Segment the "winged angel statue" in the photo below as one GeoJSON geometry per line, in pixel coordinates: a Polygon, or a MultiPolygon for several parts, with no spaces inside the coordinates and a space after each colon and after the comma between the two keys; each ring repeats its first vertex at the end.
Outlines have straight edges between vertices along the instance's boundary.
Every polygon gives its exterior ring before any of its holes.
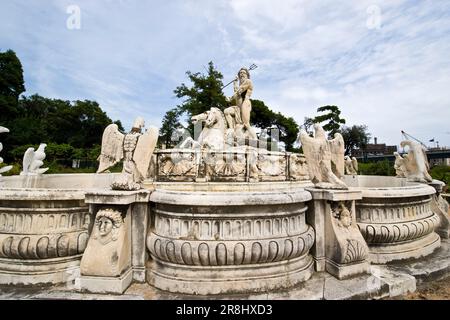
{"type": "Polygon", "coordinates": [[[137,190],[141,188],[141,182],[147,177],[152,155],[156,146],[158,135],[158,129],[153,127],[142,133],[145,124],[143,118],[139,117],[134,121],[133,127],[130,132],[124,135],[118,129],[117,124],[110,124],[104,131],[102,139],[101,153],[99,157],[99,166],[97,173],[103,172],[123,159],[123,169],[121,175],[112,182],[111,186],[113,190],[137,190]]]}
{"type": "Polygon", "coordinates": [[[341,180],[344,175],[344,166],[345,168],[344,157],[345,149],[343,137],[340,133],[336,133],[333,140],[327,140],[324,129],[319,125],[315,123],[314,128],[315,132],[314,137],[310,137],[307,132],[303,129],[300,132],[299,139],[301,142],[303,150],[308,166],[310,177],[317,188],[330,189],[348,189],[347,185],[341,180]]]}

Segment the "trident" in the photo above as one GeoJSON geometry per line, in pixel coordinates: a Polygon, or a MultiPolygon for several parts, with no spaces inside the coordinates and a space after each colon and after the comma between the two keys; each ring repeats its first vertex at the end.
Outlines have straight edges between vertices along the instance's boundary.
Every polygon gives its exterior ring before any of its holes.
{"type": "MultiPolygon", "coordinates": [[[[253,70],[257,68],[257,65],[255,64],[251,64],[249,68],[248,69],[249,71],[253,70]]],[[[222,89],[223,89],[235,81],[235,79],[234,79],[228,83],[221,88],[222,89]]]]}

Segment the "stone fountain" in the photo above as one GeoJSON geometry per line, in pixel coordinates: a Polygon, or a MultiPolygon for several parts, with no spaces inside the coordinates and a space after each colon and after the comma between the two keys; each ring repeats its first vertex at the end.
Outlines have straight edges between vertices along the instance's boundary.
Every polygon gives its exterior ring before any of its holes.
{"type": "Polygon", "coordinates": [[[248,110],[252,85],[246,72],[240,72],[241,82],[235,89],[236,106],[224,113],[216,108],[193,117],[193,121],[204,126],[198,139],[187,139],[174,149],[156,149],[158,131],[154,128],[146,129],[142,117],[136,120],[130,132],[123,135],[113,123],[104,130],[98,174],[38,174],[31,187],[25,180],[27,175],[2,177],[0,193],[0,284],[80,283],[75,290],[121,294],[134,282],[148,283],[152,287],[175,294],[204,295],[229,295],[247,293],[264,293],[291,289],[308,280],[317,272],[325,272],[340,280],[367,274],[373,264],[381,265],[401,260],[409,261],[429,255],[441,245],[441,238],[449,238],[448,204],[441,198],[442,184],[429,178],[424,152],[410,141],[402,142],[411,149],[406,157],[397,156],[395,167],[400,177],[360,176],[355,158],[344,158],[344,142],[340,133],[327,140],[322,128],[316,124],[313,138],[302,130],[299,137],[305,154],[267,150],[261,141],[256,141],[245,114],[237,115],[236,110],[248,110]],[[120,173],[101,173],[122,160],[124,170],[120,173]]]}

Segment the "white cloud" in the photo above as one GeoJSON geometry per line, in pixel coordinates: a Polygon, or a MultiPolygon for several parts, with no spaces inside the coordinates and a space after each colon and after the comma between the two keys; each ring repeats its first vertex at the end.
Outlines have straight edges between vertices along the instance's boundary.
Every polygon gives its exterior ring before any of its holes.
{"type": "Polygon", "coordinates": [[[24,65],[28,92],[68,99],[96,99],[113,119],[122,119],[128,126],[136,115],[143,115],[154,125],[158,125],[165,111],[180,103],[173,95],[173,89],[182,82],[186,82],[185,70],[201,71],[211,59],[225,75],[225,81],[233,78],[239,67],[256,63],[259,67],[251,73],[255,85],[254,98],[264,100],[270,107],[302,122],[305,116],[314,116],[317,107],[327,104],[339,105],[348,124],[366,124],[379,141],[395,144],[401,139],[399,132],[401,128],[424,141],[434,137],[444,145],[450,146],[447,122],[450,115],[449,81],[450,67],[450,2],[429,1],[413,2],[401,0],[342,1],[314,1],[286,0],[281,3],[267,0],[174,1],[169,3],[161,1],[144,2],[136,0],[56,1],[44,3],[27,1],[1,2],[0,7],[0,29],[8,31],[0,33],[1,49],[11,48],[17,51],[24,65]],[[68,4],[80,5],[82,17],[80,30],[67,30],[66,25],[68,4]],[[381,28],[367,29],[368,14],[367,7],[377,5],[381,13],[381,28]]]}

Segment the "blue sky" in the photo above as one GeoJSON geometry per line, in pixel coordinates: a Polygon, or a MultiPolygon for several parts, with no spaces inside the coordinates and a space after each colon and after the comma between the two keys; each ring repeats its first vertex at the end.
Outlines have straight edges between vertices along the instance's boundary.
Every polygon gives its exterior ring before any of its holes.
{"type": "MultiPolygon", "coordinates": [[[[397,144],[402,140],[400,129],[425,142],[434,137],[442,145],[450,146],[450,1],[403,1],[399,0],[367,1],[238,0],[222,1],[190,0],[158,1],[126,0],[47,0],[12,0],[0,2],[0,50],[12,49],[16,51],[24,66],[27,95],[38,93],[44,96],[69,100],[90,99],[97,100],[112,119],[120,119],[127,128],[136,116],[143,115],[149,125],[159,126],[164,112],[182,102],[173,95],[174,88],[187,80],[185,71],[204,71],[208,61],[212,60],[225,77],[225,81],[232,80],[240,66],[259,65],[251,74],[255,87],[253,98],[262,100],[273,109],[302,122],[305,116],[315,117],[317,107],[328,104],[339,105],[348,125],[365,124],[380,143],[397,144]],[[67,23],[73,16],[66,10],[73,5],[80,9],[80,29],[68,28],[67,23]]],[[[225,93],[231,96],[231,87],[225,93]]]]}

